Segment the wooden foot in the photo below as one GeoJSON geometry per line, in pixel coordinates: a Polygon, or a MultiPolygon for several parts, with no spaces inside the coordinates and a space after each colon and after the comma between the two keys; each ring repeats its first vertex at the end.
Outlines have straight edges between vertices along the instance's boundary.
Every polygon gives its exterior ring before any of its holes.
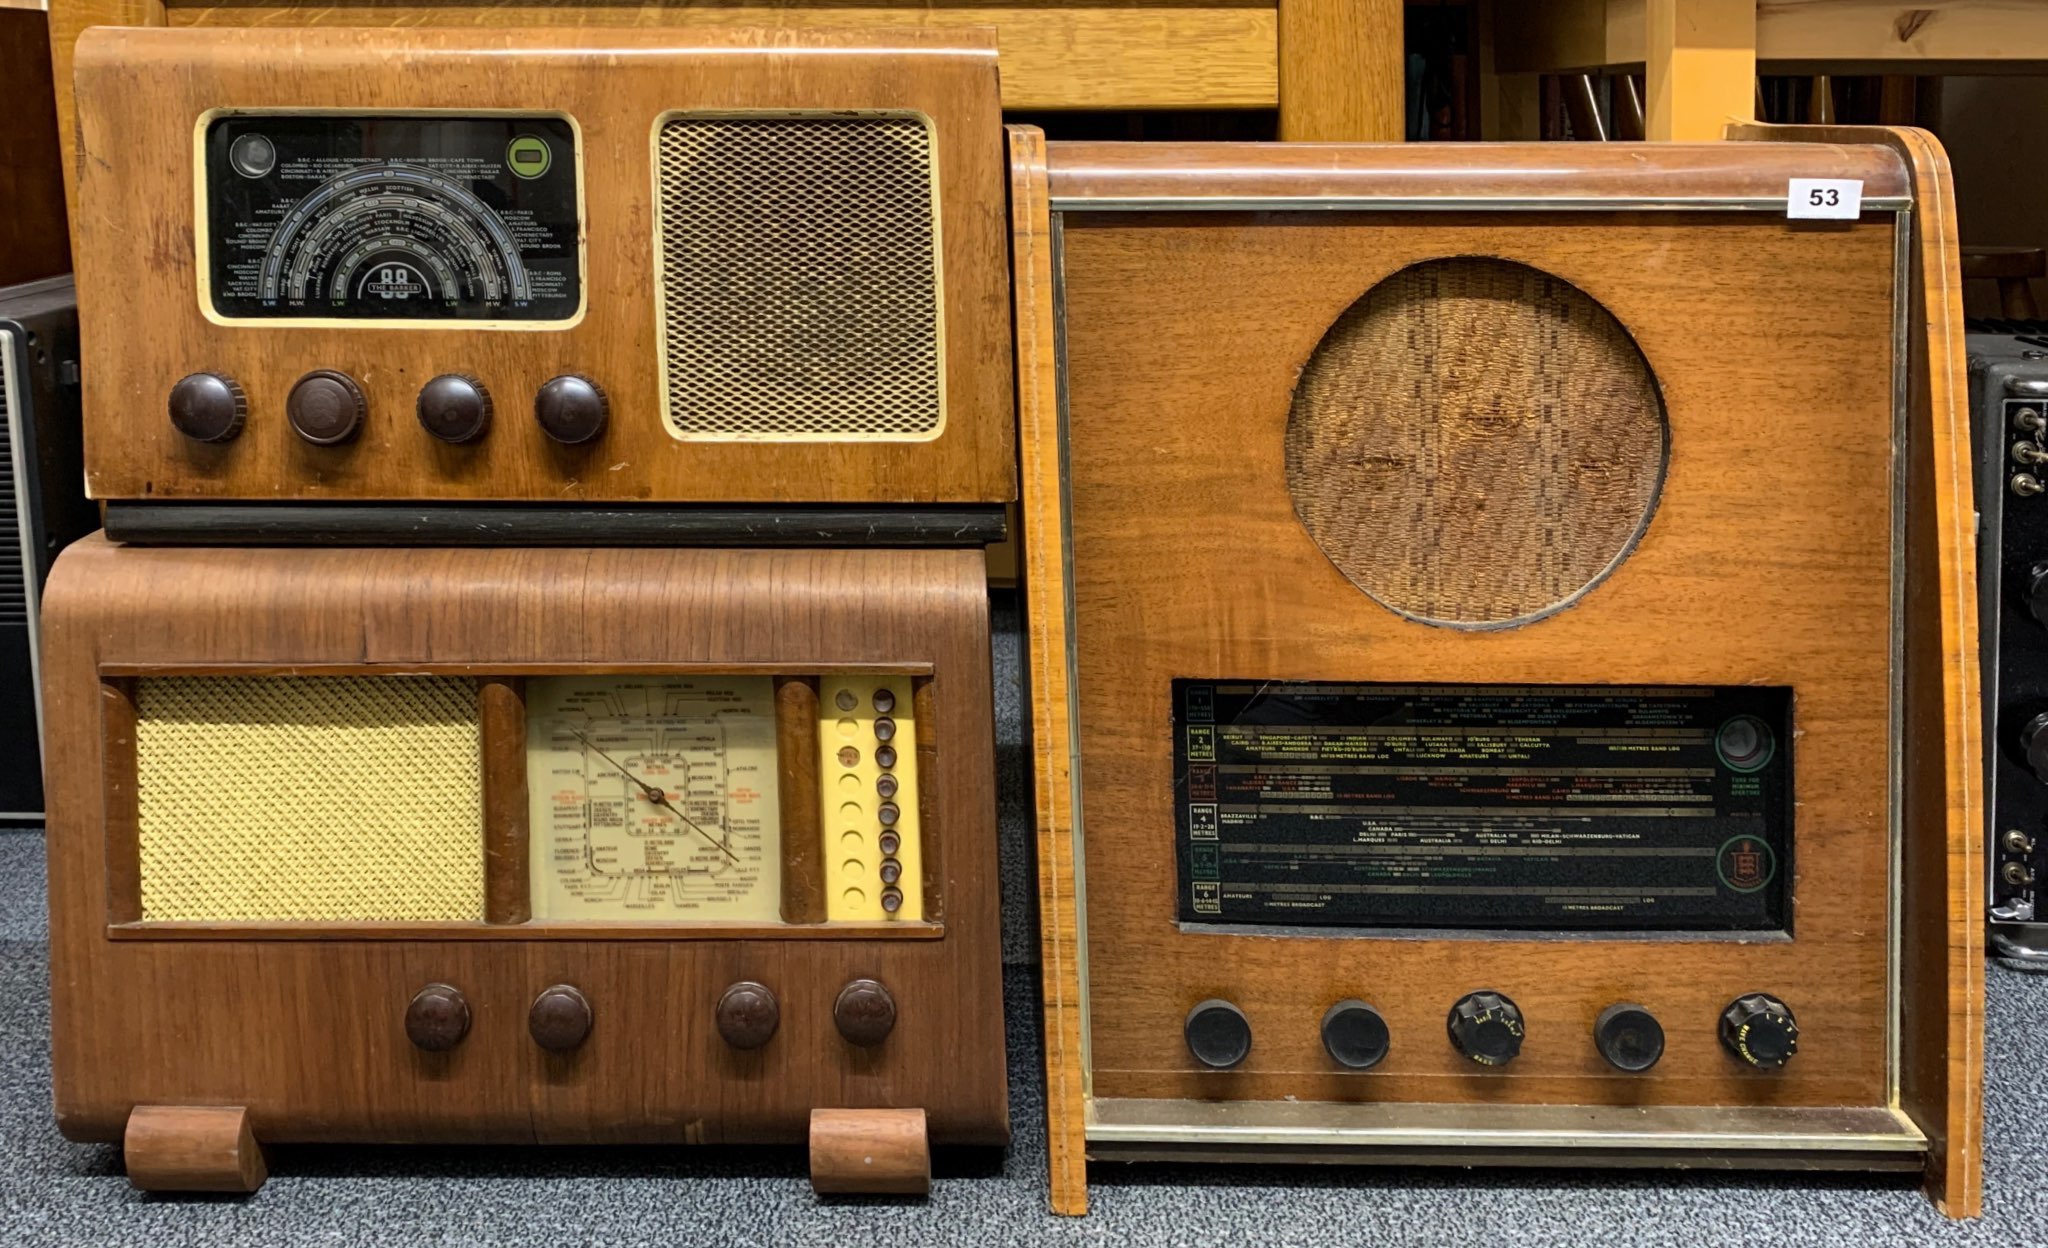
{"type": "Polygon", "coordinates": [[[930,1165],[926,1113],[922,1109],[890,1110],[813,1109],[810,1125],[810,1161],[812,1185],[819,1195],[866,1194],[928,1195],[930,1185],[930,1165]]]}
{"type": "Polygon", "coordinates": [[[250,1129],[246,1108],[234,1107],[138,1106],[131,1112],[124,1134],[124,1159],[131,1185],[145,1191],[255,1192],[268,1177],[264,1156],[250,1129]]]}

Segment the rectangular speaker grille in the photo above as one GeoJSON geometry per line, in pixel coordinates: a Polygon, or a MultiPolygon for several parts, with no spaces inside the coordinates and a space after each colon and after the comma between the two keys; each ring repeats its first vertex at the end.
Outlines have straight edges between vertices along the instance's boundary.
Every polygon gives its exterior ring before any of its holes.
{"type": "Polygon", "coordinates": [[[938,223],[931,129],[918,115],[679,117],[664,122],[658,135],[660,277],[667,421],[678,438],[737,440],[924,440],[938,435],[944,419],[938,223]]]}
{"type": "Polygon", "coordinates": [[[479,920],[483,915],[482,780],[475,686],[468,680],[431,677],[175,677],[143,679],[138,685],[137,755],[142,916],[153,921],[350,921],[479,920]]]}

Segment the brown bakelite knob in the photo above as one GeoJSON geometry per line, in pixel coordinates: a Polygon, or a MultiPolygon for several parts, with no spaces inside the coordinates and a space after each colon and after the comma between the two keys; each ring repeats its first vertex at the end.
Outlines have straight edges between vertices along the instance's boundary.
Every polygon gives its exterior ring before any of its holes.
{"type": "Polygon", "coordinates": [[[412,999],[405,1013],[405,1028],[408,1037],[415,1046],[427,1052],[446,1052],[464,1040],[471,1023],[471,1014],[464,995],[457,989],[444,983],[432,983],[419,990],[412,999]]]}
{"type": "Polygon", "coordinates": [[[287,398],[287,417],[293,428],[306,441],[317,446],[332,446],[352,441],[359,433],[367,413],[367,401],[360,387],[346,374],[331,370],[318,370],[307,374],[296,383],[287,398]]]}
{"type": "Polygon", "coordinates": [[[604,432],[608,419],[608,400],[602,388],[589,378],[574,373],[553,378],[540,387],[535,400],[535,417],[545,433],[560,443],[573,445],[593,441],[604,432]]]}
{"type": "Polygon", "coordinates": [[[245,395],[238,383],[227,375],[201,372],[184,377],[170,391],[168,406],[170,418],[175,428],[186,436],[200,442],[221,443],[234,439],[243,430],[247,412],[245,395]]]}
{"type": "Polygon", "coordinates": [[[878,981],[863,978],[851,981],[840,992],[834,1006],[834,1019],[840,1033],[847,1041],[860,1046],[879,1045],[892,1031],[896,1021],[896,1005],[890,992],[878,981]]]}
{"type": "Polygon", "coordinates": [[[737,1049],[752,1050],[763,1046],[774,1036],[779,1024],[779,1005],[773,992],[762,984],[750,981],[732,983],[720,997],[715,1010],[716,1024],[720,1034],[728,1044],[737,1049]]]}
{"type": "Polygon", "coordinates": [[[454,444],[466,443],[478,439],[488,430],[493,412],[493,406],[488,392],[479,378],[462,374],[445,374],[432,379],[421,389],[416,406],[417,418],[424,429],[437,439],[454,444]]]}
{"type": "Polygon", "coordinates": [[[529,1031],[534,1041],[542,1048],[559,1053],[573,1050],[584,1042],[592,1028],[593,1014],[588,1001],[577,988],[567,985],[555,985],[541,992],[529,1010],[529,1031]]]}

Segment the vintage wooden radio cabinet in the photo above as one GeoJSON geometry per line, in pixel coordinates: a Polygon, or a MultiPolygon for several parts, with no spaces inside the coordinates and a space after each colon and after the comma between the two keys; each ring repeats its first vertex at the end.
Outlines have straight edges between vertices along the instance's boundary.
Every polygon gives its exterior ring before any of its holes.
{"type": "Polygon", "coordinates": [[[122,1140],[139,1187],[253,1188],[268,1141],[809,1142],[819,1190],[922,1190],[928,1143],[999,1144],[1008,1137],[998,941],[989,642],[982,544],[999,536],[1014,477],[1004,152],[991,47],[945,36],[583,31],[99,30],[79,42],[80,252],[89,484],[108,526],[62,556],[47,593],[45,682],[52,749],[50,851],[57,1117],[73,1139],[122,1140]]]}
{"type": "Polygon", "coordinates": [[[1951,196],[1940,150],[1917,131],[1757,132],[1717,146],[1378,147],[1050,144],[1019,133],[1014,195],[1035,206],[1037,229],[1016,251],[1019,279],[1056,285],[1057,300],[1019,309],[1020,379],[1054,1205],[1085,1209],[1086,1157],[1914,1168],[1952,1214],[1977,1208],[1982,957],[1971,511],[1951,196]]]}

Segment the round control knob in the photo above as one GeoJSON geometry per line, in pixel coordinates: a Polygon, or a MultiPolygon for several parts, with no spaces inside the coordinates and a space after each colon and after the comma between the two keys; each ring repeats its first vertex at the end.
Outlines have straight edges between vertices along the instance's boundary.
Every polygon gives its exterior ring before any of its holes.
{"type": "Polygon", "coordinates": [[[1356,998],[1337,1002],[1327,1010],[1320,1024],[1321,1037],[1326,1051],[1339,1065],[1356,1070],[1370,1069],[1384,1059],[1390,1047],[1389,1029],[1383,1017],[1374,1007],[1356,998]]]}
{"type": "Polygon", "coordinates": [[[1784,1002],[1767,994],[1757,993],[1740,997],[1726,1007],[1719,1021],[1719,1034],[1724,1047],[1738,1060],[1758,1069],[1773,1070],[1780,1068],[1797,1052],[1798,1028],[1794,1015],[1784,1002]]]}
{"type": "Polygon", "coordinates": [[[1626,1072],[1640,1072],[1655,1066],[1664,1052],[1665,1038],[1661,1025],[1648,1010],[1637,1004],[1624,1002],[1610,1005],[1597,1017],[1593,1030],[1595,1044],[1602,1056],[1613,1066],[1626,1072]]]}
{"type": "Polygon", "coordinates": [[[589,442],[603,434],[608,421],[608,400],[602,388],[589,378],[574,373],[555,377],[542,385],[536,395],[534,409],[536,419],[548,436],[563,444],[574,445],[589,442]]]}
{"type": "Polygon", "coordinates": [[[752,1050],[761,1048],[773,1037],[779,1025],[779,1005],[774,992],[758,982],[742,981],[731,984],[723,993],[715,1008],[716,1025],[722,1038],[735,1049],[752,1050]]]}
{"type": "Polygon", "coordinates": [[[2038,780],[2048,784],[2048,711],[2030,718],[2021,729],[2020,742],[2027,764],[2038,780]]]}
{"type": "Polygon", "coordinates": [[[840,1035],[850,1043],[865,1047],[879,1045],[891,1032],[896,1022],[897,1012],[895,1002],[886,987],[876,980],[863,978],[851,981],[841,990],[834,1004],[834,1020],[840,1035]]]}
{"type": "Polygon", "coordinates": [[[537,1045],[552,1052],[565,1053],[578,1048],[589,1035],[593,1024],[593,1012],[587,1000],[579,990],[569,985],[556,985],[543,990],[532,1004],[529,1013],[529,1032],[537,1045]]]}
{"type": "Polygon", "coordinates": [[[237,382],[226,375],[202,372],[185,376],[172,387],[168,402],[169,416],[175,428],[187,437],[204,443],[222,443],[230,441],[240,434],[246,421],[247,410],[245,394],[237,382]]]}
{"type": "Polygon", "coordinates": [[[1519,1054],[1524,1036],[1524,1025],[1521,1013],[1513,1001],[1497,992],[1483,990],[1468,994],[1457,1001],[1447,1015],[1447,1027],[1452,1046],[1475,1063],[1487,1066],[1504,1066],[1519,1054]]]}
{"type": "Polygon", "coordinates": [[[1191,1054],[1204,1065],[1213,1069],[1227,1069],[1237,1066],[1248,1056],[1252,1043],[1251,1027],[1244,1013],[1232,1003],[1218,998],[1200,1002],[1189,1011],[1184,1024],[1184,1037],[1191,1054]]]}
{"type": "Polygon", "coordinates": [[[416,405],[416,415],[423,428],[435,438],[454,444],[467,443],[481,437],[488,430],[494,410],[488,391],[479,379],[465,374],[445,374],[433,378],[422,387],[416,405]]]}
{"type": "Polygon", "coordinates": [[[2028,572],[2027,599],[2029,610],[2037,622],[2048,625],[2048,562],[2032,566],[2028,572]]]}
{"type": "Polygon", "coordinates": [[[464,996],[458,989],[443,983],[430,983],[418,991],[410,1001],[405,1014],[404,1024],[407,1036],[416,1047],[424,1051],[437,1053],[451,1050],[465,1038],[471,1022],[471,1013],[464,996]]]}
{"type": "Polygon", "coordinates": [[[316,446],[334,446],[352,441],[359,433],[367,412],[366,398],[355,381],[344,373],[331,370],[317,370],[303,376],[294,386],[288,396],[286,406],[288,420],[302,439],[316,446]]]}

